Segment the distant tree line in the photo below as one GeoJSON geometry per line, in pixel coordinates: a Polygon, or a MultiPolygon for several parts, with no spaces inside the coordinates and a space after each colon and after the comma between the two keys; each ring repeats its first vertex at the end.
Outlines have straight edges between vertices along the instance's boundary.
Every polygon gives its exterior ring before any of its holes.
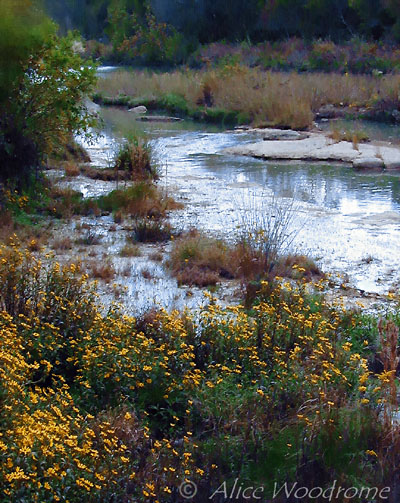
{"type": "Polygon", "coordinates": [[[265,39],[278,40],[296,36],[308,39],[325,38],[338,42],[357,36],[375,40],[400,41],[400,0],[228,0],[146,0],[46,0],[48,12],[61,26],[63,30],[77,29],[88,39],[112,40],[114,36],[131,35],[138,20],[145,19],[147,9],[150,8],[157,22],[172,25],[185,39],[198,43],[208,43],[221,40],[234,41],[248,40],[252,42],[258,42],[265,39]]]}

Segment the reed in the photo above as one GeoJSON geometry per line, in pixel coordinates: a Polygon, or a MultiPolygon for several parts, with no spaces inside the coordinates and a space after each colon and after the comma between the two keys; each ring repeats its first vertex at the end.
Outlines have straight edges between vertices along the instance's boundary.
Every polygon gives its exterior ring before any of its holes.
{"type": "Polygon", "coordinates": [[[315,114],[321,106],[329,104],[354,108],[364,107],[371,110],[378,102],[394,103],[398,98],[398,90],[400,86],[400,76],[388,74],[382,77],[370,75],[354,75],[330,73],[299,74],[295,72],[273,72],[236,65],[222,68],[198,71],[182,70],[165,73],[155,73],[139,71],[119,71],[98,82],[97,94],[108,97],[127,96],[140,100],[159,100],[164,96],[173,94],[183,97],[190,109],[195,109],[201,105],[208,110],[223,109],[242,113],[250,117],[255,124],[262,124],[303,129],[311,125],[315,114]]]}

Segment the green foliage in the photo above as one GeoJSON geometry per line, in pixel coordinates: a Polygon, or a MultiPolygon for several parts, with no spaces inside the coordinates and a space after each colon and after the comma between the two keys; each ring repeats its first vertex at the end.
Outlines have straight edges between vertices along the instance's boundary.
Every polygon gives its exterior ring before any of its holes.
{"type": "Polygon", "coordinates": [[[100,208],[105,211],[115,212],[116,211],[127,208],[130,204],[144,201],[150,199],[155,198],[157,192],[155,186],[151,184],[143,182],[140,182],[124,190],[115,190],[106,195],[99,197],[97,201],[100,208]]]}
{"type": "Polygon", "coordinates": [[[54,34],[55,28],[49,19],[43,16],[39,9],[39,1],[33,3],[27,0],[0,0],[0,103],[4,106],[5,102],[8,98],[10,90],[21,77],[24,70],[24,66],[30,58],[31,54],[39,50],[48,37],[54,34]]]}
{"type": "Polygon", "coordinates": [[[119,52],[125,60],[154,64],[163,64],[180,63],[185,59],[186,55],[184,36],[171,26],[165,23],[157,21],[155,16],[148,5],[143,16],[136,8],[130,15],[126,9],[120,4],[109,8],[109,24],[108,31],[115,51],[119,52]]]}
{"type": "Polygon", "coordinates": [[[24,114],[26,128],[41,152],[46,153],[51,152],[59,146],[63,146],[73,133],[78,134],[86,133],[95,122],[83,103],[83,99],[95,84],[95,68],[89,63],[84,63],[78,53],[73,49],[76,37],[72,33],[66,38],[51,38],[38,54],[33,55],[25,69],[24,76],[18,97],[18,107],[16,111],[18,115],[24,114]]]}
{"type": "Polygon", "coordinates": [[[185,98],[181,95],[179,95],[174,93],[170,93],[163,96],[160,101],[160,105],[164,108],[170,113],[186,115],[189,111],[189,107],[187,102],[185,98]]]}
{"type": "Polygon", "coordinates": [[[153,180],[158,178],[158,172],[151,155],[151,148],[147,140],[146,140],[137,136],[131,138],[125,143],[120,148],[116,155],[114,166],[115,170],[120,170],[128,172],[132,180],[153,180]]]}
{"type": "Polygon", "coordinates": [[[95,69],[90,62],[85,63],[76,51],[76,36],[70,35],[65,38],[58,38],[55,34],[55,28],[38,9],[38,4],[21,0],[13,4],[2,0],[6,17],[0,21],[6,28],[0,40],[2,58],[0,62],[1,66],[0,97],[1,108],[0,117],[0,180],[5,181],[11,178],[18,179],[20,184],[29,174],[32,169],[39,168],[45,156],[59,149],[66,144],[74,133],[86,133],[94,123],[82,100],[95,84],[95,69]],[[14,38],[18,42],[13,49],[14,38]],[[10,54],[9,58],[5,58],[4,54],[10,54]],[[8,46],[12,47],[8,53],[8,46]]]}

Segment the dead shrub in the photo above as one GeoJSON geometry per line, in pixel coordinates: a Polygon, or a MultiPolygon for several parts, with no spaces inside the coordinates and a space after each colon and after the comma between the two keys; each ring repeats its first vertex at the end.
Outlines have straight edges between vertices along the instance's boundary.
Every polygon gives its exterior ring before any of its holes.
{"type": "Polygon", "coordinates": [[[153,279],[153,276],[150,270],[146,268],[141,271],[141,274],[143,278],[149,280],[153,279]]]}
{"type": "Polygon", "coordinates": [[[66,237],[61,237],[53,241],[51,245],[51,247],[55,250],[59,250],[61,251],[68,250],[72,249],[73,245],[72,241],[68,236],[66,237]]]}
{"type": "Polygon", "coordinates": [[[132,272],[132,270],[130,264],[126,264],[121,270],[120,273],[122,276],[127,277],[131,276],[132,272]]]}
{"type": "Polygon", "coordinates": [[[217,272],[205,269],[201,269],[200,267],[194,266],[185,268],[175,273],[175,276],[179,285],[184,284],[190,286],[197,286],[201,288],[208,286],[215,286],[221,278],[217,272]]]}
{"type": "Polygon", "coordinates": [[[230,252],[229,248],[224,241],[208,237],[200,233],[196,230],[192,230],[184,236],[174,242],[169,261],[169,265],[174,275],[180,284],[196,285],[201,287],[209,285],[215,285],[221,277],[233,277],[229,258],[230,252]]]}
{"type": "Polygon", "coordinates": [[[149,255],[149,257],[150,259],[156,262],[161,262],[163,259],[163,254],[161,252],[157,251],[153,252],[149,255]]]}
{"type": "Polygon", "coordinates": [[[142,255],[140,248],[136,245],[127,243],[120,251],[119,254],[122,257],[138,257],[142,255]]]}
{"type": "Polygon", "coordinates": [[[75,177],[79,175],[80,174],[80,170],[78,166],[75,164],[71,162],[67,162],[64,169],[65,169],[65,175],[69,177],[75,177]]]}
{"type": "Polygon", "coordinates": [[[172,228],[170,224],[159,219],[149,218],[141,218],[136,220],[133,227],[133,240],[137,242],[150,243],[164,242],[169,240],[173,234],[172,228]]]}
{"type": "Polygon", "coordinates": [[[119,224],[120,223],[123,221],[123,215],[121,210],[114,212],[113,218],[114,222],[119,224]]]}
{"type": "Polygon", "coordinates": [[[115,269],[112,263],[108,261],[100,263],[98,262],[92,262],[87,265],[88,271],[91,276],[97,279],[101,279],[107,283],[111,281],[115,277],[116,273],[115,269]]]}
{"type": "Polygon", "coordinates": [[[93,179],[105,181],[126,181],[131,179],[129,172],[121,170],[102,168],[95,168],[88,166],[84,166],[81,171],[86,177],[93,179]]]}
{"type": "Polygon", "coordinates": [[[76,243],[82,245],[90,246],[99,244],[101,241],[101,236],[98,235],[94,230],[89,227],[84,235],[76,239],[76,243]]]}
{"type": "Polygon", "coordinates": [[[265,272],[265,261],[262,253],[258,250],[251,247],[244,241],[237,243],[231,251],[230,258],[231,269],[235,277],[250,280],[262,276],[265,272]]]}

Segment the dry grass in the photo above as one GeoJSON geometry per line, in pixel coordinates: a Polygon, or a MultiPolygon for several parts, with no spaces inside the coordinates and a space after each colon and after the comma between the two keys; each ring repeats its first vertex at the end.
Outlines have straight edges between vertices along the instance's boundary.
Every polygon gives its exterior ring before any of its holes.
{"type": "Polygon", "coordinates": [[[133,229],[133,239],[135,242],[150,243],[164,242],[169,240],[173,234],[173,230],[170,224],[162,219],[158,218],[139,218],[134,222],[133,229]]]}
{"type": "Polygon", "coordinates": [[[92,228],[88,228],[83,236],[81,236],[76,239],[76,243],[80,245],[91,246],[100,244],[101,240],[101,236],[97,234],[96,233],[92,228]]]}
{"type": "Polygon", "coordinates": [[[347,129],[340,128],[334,125],[328,135],[328,137],[334,140],[334,142],[346,141],[352,143],[354,149],[358,150],[359,143],[364,143],[369,141],[369,137],[364,131],[360,130],[347,129]]]}
{"type": "Polygon", "coordinates": [[[142,255],[140,248],[136,245],[127,243],[120,251],[119,254],[122,257],[138,257],[142,255]]]}
{"type": "Polygon", "coordinates": [[[122,170],[109,169],[103,168],[94,168],[90,166],[83,166],[82,169],[82,173],[89,178],[94,179],[106,181],[123,181],[130,180],[131,176],[130,173],[122,170]]]}
{"type": "Polygon", "coordinates": [[[208,286],[215,286],[221,279],[218,273],[214,271],[207,270],[203,270],[197,267],[188,267],[176,272],[175,276],[179,285],[185,284],[191,286],[197,286],[201,288],[208,286]]]}
{"type": "Polygon", "coordinates": [[[145,140],[141,138],[135,138],[122,145],[116,155],[114,163],[114,168],[117,172],[121,171],[129,173],[132,180],[143,180],[158,179],[158,170],[151,157],[151,149],[149,143],[145,140]]]}
{"type": "Polygon", "coordinates": [[[65,168],[65,175],[69,177],[75,177],[79,175],[80,173],[80,169],[75,163],[71,162],[67,162],[65,165],[64,170],[65,168]]]}
{"type": "Polygon", "coordinates": [[[362,107],[371,106],[377,99],[397,100],[397,91],[400,85],[400,75],[388,75],[381,77],[358,75],[324,74],[304,74],[280,72],[264,72],[260,70],[237,66],[228,69],[200,71],[177,71],[161,74],[153,74],[149,72],[133,72],[121,71],[99,81],[98,91],[105,96],[115,97],[119,94],[145,99],[158,98],[169,93],[182,95],[190,106],[194,107],[204,99],[206,89],[209,103],[216,107],[245,113],[251,116],[255,123],[285,126],[300,129],[310,127],[315,113],[322,105],[331,104],[339,106],[362,107]]]}
{"type": "Polygon", "coordinates": [[[94,278],[103,280],[107,283],[111,281],[116,275],[116,271],[112,263],[108,261],[104,262],[100,262],[96,261],[97,262],[91,262],[87,264],[87,269],[90,276],[94,278]]]}
{"type": "Polygon", "coordinates": [[[242,241],[231,247],[224,241],[209,237],[193,230],[175,241],[173,247],[168,264],[179,283],[202,287],[215,284],[222,279],[240,279],[245,283],[263,278],[271,280],[278,276],[294,279],[304,279],[308,281],[322,278],[323,274],[313,260],[303,255],[285,254],[267,262],[265,256],[259,248],[252,247],[250,243],[242,241]]]}
{"type": "Polygon", "coordinates": [[[226,245],[223,241],[208,237],[193,229],[189,233],[175,241],[169,260],[169,265],[179,284],[185,284],[202,287],[209,285],[214,285],[219,281],[221,272],[224,271],[228,261],[228,249],[226,245]]]}
{"type": "Polygon", "coordinates": [[[68,250],[72,249],[73,245],[72,241],[68,236],[66,237],[61,237],[57,239],[54,240],[51,246],[54,250],[59,250],[61,251],[68,250]]]}
{"type": "Polygon", "coordinates": [[[173,210],[182,208],[182,205],[163,193],[158,187],[151,183],[145,182],[139,182],[134,185],[123,190],[115,190],[99,199],[98,204],[101,210],[112,212],[118,218],[117,212],[121,212],[121,218],[125,215],[136,217],[148,217],[154,219],[159,219],[165,217],[167,212],[173,210]]]}
{"type": "Polygon", "coordinates": [[[163,258],[163,254],[161,252],[157,251],[154,251],[156,252],[152,252],[149,256],[149,259],[154,261],[157,262],[162,262],[163,258]]]}
{"type": "Polygon", "coordinates": [[[193,103],[200,94],[201,82],[198,77],[198,74],[194,72],[189,73],[185,72],[176,71],[169,73],[154,73],[139,71],[129,71],[121,70],[104,79],[99,79],[96,91],[106,96],[115,96],[119,94],[124,95],[138,97],[156,98],[161,96],[166,93],[176,93],[181,94],[186,97],[192,97],[193,103]]]}

